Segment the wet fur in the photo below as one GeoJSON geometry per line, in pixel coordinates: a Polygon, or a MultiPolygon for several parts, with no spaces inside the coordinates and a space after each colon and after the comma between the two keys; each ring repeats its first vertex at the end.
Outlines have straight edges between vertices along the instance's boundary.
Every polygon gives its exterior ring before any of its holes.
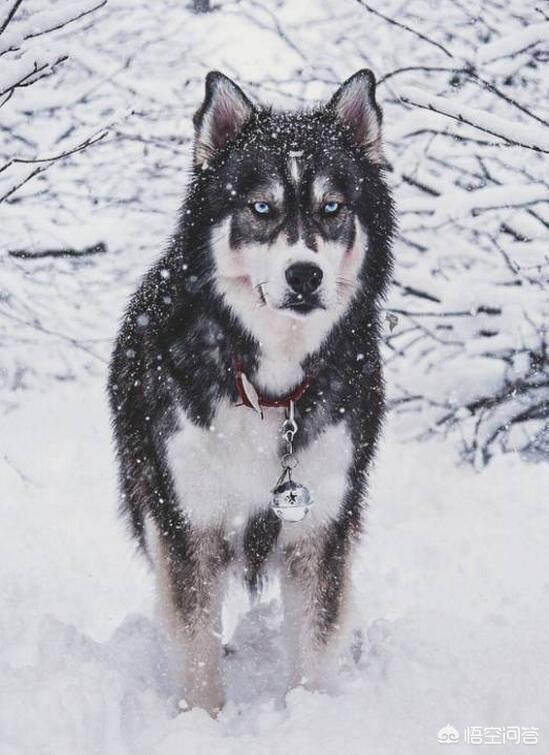
{"type": "MultiPolygon", "coordinates": [[[[214,712],[222,706],[220,623],[225,576],[230,568],[239,572],[252,591],[257,589],[266,573],[279,569],[290,642],[295,649],[293,684],[303,681],[321,689],[337,656],[337,639],[348,601],[350,553],[362,528],[368,469],[374,453],[383,413],[383,385],[378,345],[380,304],[391,270],[392,203],[380,162],[380,140],[343,122],[336,110],[338,93],[330,106],[300,114],[274,112],[239,102],[230,110],[233,83],[222,78],[208,81],[206,101],[196,116],[197,138],[194,172],[175,232],[163,256],[149,272],[129,304],[112,357],[109,386],[120,475],[121,507],[134,535],[155,567],[163,610],[180,653],[180,674],[188,701],[214,712]],[[193,498],[186,501],[185,478],[174,466],[174,442],[196,443],[198,463],[221,475],[217,458],[202,460],[201,440],[220,417],[230,417],[250,430],[231,439],[236,467],[246,457],[268,476],[273,459],[282,451],[275,432],[283,417],[281,410],[272,409],[273,447],[256,456],[252,434],[260,421],[249,408],[239,407],[234,374],[235,354],[239,356],[249,379],[271,395],[288,393],[306,373],[314,376],[313,384],[296,406],[296,453],[310,456],[310,469],[337,464],[337,458],[315,459],[315,450],[338,427],[351,444],[343,496],[301,523],[281,523],[269,507],[269,487],[260,495],[251,486],[254,468],[233,469],[245,500],[248,489],[253,499],[244,507],[245,521],[232,522],[227,501],[208,501],[208,522],[193,514],[201,504],[200,476],[188,482],[193,498]],[[240,303],[231,301],[232,282],[225,291],[219,279],[215,254],[231,255],[246,246],[262,254],[279,242],[313,259],[333,239],[350,250],[362,232],[361,266],[352,280],[337,281],[339,307],[293,319],[266,307],[259,292],[245,294],[240,303]],[[345,197],[346,205],[339,229],[315,223],[310,205],[315,176],[329,177],[330,189],[345,197]],[[285,198],[278,223],[261,224],[241,203],[255,191],[273,185],[273,175],[285,198]],[[298,354],[276,345],[292,342],[291,322],[297,327],[296,343],[307,344],[307,329],[313,329],[314,350],[298,354]],[[254,329],[260,327],[260,311],[265,328],[281,329],[282,335],[268,353],[254,329]],[[217,137],[200,135],[206,120],[227,119],[217,137]],[[287,155],[298,149],[305,156],[298,184],[287,155]],[[211,113],[213,98],[228,96],[224,111],[211,113]],[[251,296],[257,295],[257,309],[238,313],[251,296]]],[[[381,120],[376,104],[367,116],[381,120]]],[[[368,74],[368,98],[376,103],[368,74]]]]}

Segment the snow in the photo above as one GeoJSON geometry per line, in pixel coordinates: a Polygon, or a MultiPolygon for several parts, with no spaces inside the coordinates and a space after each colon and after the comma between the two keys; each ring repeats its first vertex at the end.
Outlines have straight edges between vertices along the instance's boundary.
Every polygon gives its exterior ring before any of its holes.
{"type": "MultiPolygon", "coordinates": [[[[0,205],[0,548],[3,558],[0,573],[0,754],[5,755],[158,755],[208,753],[422,755],[441,752],[436,733],[444,726],[540,726],[539,752],[547,751],[548,607],[548,466],[525,461],[547,459],[548,221],[545,154],[504,143],[509,140],[549,149],[542,46],[549,26],[537,9],[521,0],[458,3],[388,0],[370,5],[447,47],[453,59],[408,31],[395,29],[357,3],[328,0],[215,2],[216,12],[197,16],[178,0],[110,0],[101,10],[56,31],[29,37],[98,4],[98,0],[68,3],[26,0],[0,38],[1,90],[30,74],[36,83],[0,97],[0,197],[32,173],[38,165],[15,160],[52,158],[109,129],[102,143],[59,162],[38,163],[45,169],[0,205]],[[281,613],[275,584],[254,609],[236,584],[225,609],[225,635],[238,650],[224,659],[230,703],[216,722],[200,711],[179,712],[166,638],[156,617],[153,580],[118,519],[114,464],[104,391],[106,363],[125,300],[169,236],[188,175],[193,114],[203,95],[205,72],[217,67],[236,79],[253,98],[289,107],[329,97],[342,80],[366,65],[376,71],[392,183],[399,212],[395,280],[387,306],[399,314],[394,332],[386,322],[384,357],[392,413],[373,476],[367,531],[356,566],[357,622],[365,636],[362,660],[342,667],[340,692],[334,697],[295,690],[281,703],[286,669],[279,634],[281,613]],[[21,260],[8,252],[81,249],[105,242],[106,255],[21,260]],[[466,64],[503,96],[456,69],[466,64]],[[44,78],[33,72],[35,61],[45,65],[44,78]]],[[[468,754],[472,747],[458,744],[451,751],[468,754]]]]}
{"type": "Polygon", "coordinates": [[[462,191],[451,190],[438,197],[415,197],[403,199],[400,205],[400,211],[404,213],[411,212],[431,212],[435,214],[434,222],[439,222],[443,218],[449,216],[463,216],[472,211],[483,209],[497,209],[501,207],[524,206],[549,201],[549,189],[547,185],[533,183],[529,184],[510,185],[503,187],[489,187],[472,192],[464,196],[462,191]]]}
{"type": "Polygon", "coordinates": [[[536,24],[531,24],[520,30],[516,30],[511,34],[503,36],[481,47],[478,52],[477,57],[477,61],[481,64],[496,60],[508,55],[513,55],[539,42],[547,41],[549,37],[549,21],[536,24]]]}
{"type": "Polygon", "coordinates": [[[19,407],[4,417],[0,453],[0,473],[3,565],[0,582],[3,605],[0,621],[2,683],[0,695],[0,752],[12,755],[92,755],[151,755],[269,753],[376,755],[440,753],[436,735],[443,726],[540,726],[540,747],[549,737],[546,702],[549,655],[545,630],[549,601],[546,573],[549,514],[545,502],[549,481],[548,465],[526,465],[516,457],[498,458],[480,475],[470,467],[456,467],[451,445],[438,441],[402,445],[390,424],[374,470],[367,529],[355,572],[357,622],[366,636],[359,666],[349,663],[341,669],[340,690],[334,697],[295,689],[282,704],[285,665],[279,636],[280,608],[274,586],[259,605],[250,609],[238,584],[233,586],[226,617],[227,638],[237,650],[224,660],[230,702],[216,722],[199,710],[178,713],[166,639],[155,615],[153,580],[116,517],[115,474],[102,378],[91,378],[77,385],[61,384],[46,393],[28,393],[19,407]]]}

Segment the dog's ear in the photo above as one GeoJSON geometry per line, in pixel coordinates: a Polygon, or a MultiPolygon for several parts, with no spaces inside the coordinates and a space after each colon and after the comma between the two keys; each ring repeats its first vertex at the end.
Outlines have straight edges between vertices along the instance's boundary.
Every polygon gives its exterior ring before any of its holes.
{"type": "Polygon", "coordinates": [[[216,71],[211,71],[206,78],[205,98],[202,105],[193,118],[195,129],[195,143],[194,158],[196,166],[202,166],[239,133],[254,111],[254,107],[242,91],[231,79],[216,71]]]}
{"type": "Polygon", "coordinates": [[[344,82],[331,99],[327,107],[334,115],[354,142],[360,147],[364,149],[369,159],[376,164],[386,164],[382,148],[381,137],[382,112],[376,101],[375,96],[376,83],[374,74],[369,69],[362,69],[344,82]]]}

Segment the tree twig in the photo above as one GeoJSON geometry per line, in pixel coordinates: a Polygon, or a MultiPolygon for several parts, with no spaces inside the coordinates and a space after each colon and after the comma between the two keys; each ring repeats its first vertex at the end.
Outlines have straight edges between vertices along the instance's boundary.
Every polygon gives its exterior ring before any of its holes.
{"type": "Polygon", "coordinates": [[[363,0],[355,0],[369,12],[383,19],[390,24],[407,31],[431,45],[435,46],[447,56],[454,59],[454,55],[441,44],[431,39],[415,29],[411,28],[411,27],[388,16],[373,8],[363,0]]]}
{"type": "Polygon", "coordinates": [[[8,252],[9,256],[17,259],[26,260],[31,260],[47,258],[60,258],[73,257],[78,258],[107,253],[107,248],[105,242],[99,242],[97,244],[79,249],[71,248],[49,249],[33,252],[24,249],[18,250],[12,250],[8,252]]]}
{"type": "Polygon", "coordinates": [[[23,0],[15,0],[6,17],[2,23],[0,27],[0,36],[4,32],[11,21],[14,15],[21,4],[23,0]]]}

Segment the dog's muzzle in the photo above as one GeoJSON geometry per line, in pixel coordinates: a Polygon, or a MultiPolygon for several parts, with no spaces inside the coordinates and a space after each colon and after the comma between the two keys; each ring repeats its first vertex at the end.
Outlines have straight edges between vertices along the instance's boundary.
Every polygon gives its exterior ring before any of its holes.
{"type": "Polygon", "coordinates": [[[318,265],[311,263],[295,263],[286,270],[285,276],[291,292],[286,301],[283,307],[305,314],[317,308],[323,307],[317,292],[322,282],[323,276],[322,270],[318,265]]]}

